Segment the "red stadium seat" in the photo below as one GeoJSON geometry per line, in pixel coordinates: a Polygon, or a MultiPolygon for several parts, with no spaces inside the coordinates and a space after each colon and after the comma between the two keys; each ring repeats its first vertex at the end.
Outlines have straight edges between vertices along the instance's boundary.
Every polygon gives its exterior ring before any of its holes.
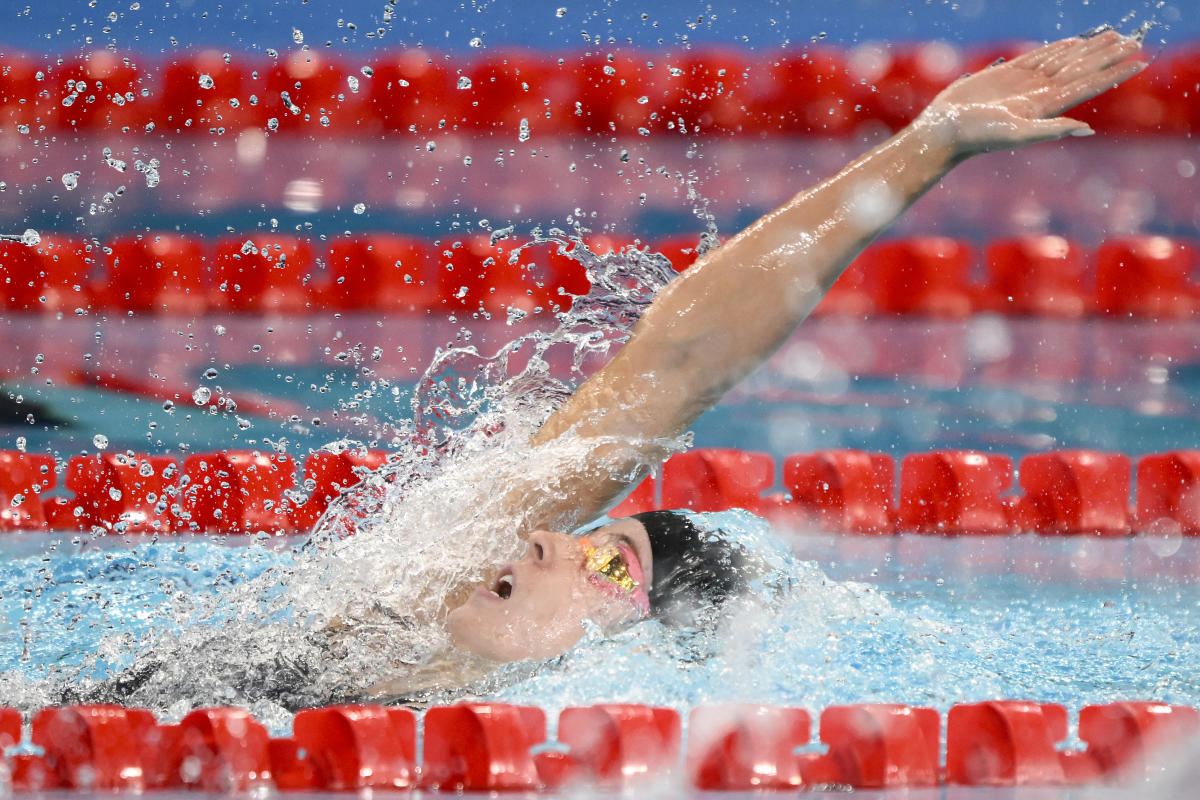
{"type": "Polygon", "coordinates": [[[178,526],[178,518],[170,509],[178,503],[179,461],[171,456],[136,456],[132,458],[119,453],[91,456],[73,456],[68,460],[64,486],[74,494],[71,498],[55,498],[47,510],[52,528],[86,530],[101,528],[121,534],[166,534],[178,526]]]}
{"type": "Polygon", "coordinates": [[[826,754],[802,754],[801,769],[808,784],[834,783],[848,785],[857,789],[879,789],[901,787],[936,786],[939,782],[940,716],[935,709],[888,704],[864,704],[828,707],[822,714],[820,721],[820,738],[829,748],[826,754]]]}
{"type": "Polygon", "coordinates": [[[788,456],[783,465],[783,483],[793,500],[783,508],[799,517],[793,524],[814,524],[827,531],[850,531],[862,533],[889,534],[894,532],[893,505],[895,478],[895,464],[891,456],[848,450],[840,450],[788,456]]]}
{"type": "Polygon", "coordinates": [[[139,132],[152,120],[155,98],[147,96],[152,83],[150,76],[130,58],[108,50],[96,50],[71,60],[48,71],[46,81],[58,126],[82,131],[139,132]]]}
{"type": "Polygon", "coordinates": [[[156,727],[155,717],[150,711],[107,705],[45,708],[34,715],[31,724],[33,744],[43,749],[47,767],[55,772],[56,785],[77,790],[94,791],[121,790],[139,792],[152,787],[147,784],[147,734],[156,727]]]}
{"type": "Polygon", "coordinates": [[[424,136],[439,130],[443,121],[449,126],[457,124],[458,120],[453,106],[456,77],[442,56],[417,48],[408,48],[388,54],[372,63],[370,76],[358,75],[360,86],[359,93],[364,95],[366,104],[365,111],[374,127],[391,132],[409,132],[410,128],[424,136]]]}
{"type": "Polygon", "coordinates": [[[416,757],[416,718],[409,709],[378,706],[330,706],[298,712],[293,722],[294,740],[302,747],[313,764],[321,789],[338,792],[360,792],[375,789],[405,789],[415,786],[417,774],[416,757]]]}
{"type": "Polygon", "coordinates": [[[1008,457],[967,451],[943,451],[908,455],[902,460],[900,498],[896,524],[898,532],[937,533],[950,535],[965,534],[1005,534],[1012,531],[1009,512],[1000,494],[1011,486],[1012,464],[1008,457]]]}
{"type": "Polygon", "coordinates": [[[995,701],[952,706],[947,717],[946,783],[976,786],[1053,785],[1067,783],[1070,772],[1064,768],[1064,759],[1054,745],[1067,737],[1067,716],[1063,706],[1015,701],[995,701]]]}
{"type": "Polygon", "coordinates": [[[293,508],[291,514],[294,526],[300,530],[310,529],[324,512],[332,501],[344,490],[361,482],[362,472],[376,469],[386,463],[388,453],[381,451],[360,451],[348,450],[340,453],[320,451],[311,453],[305,461],[304,486],[312,485],[310,497],[304,504],[293,508]]]}
{"type": "Polygon", "coordinates": [[[1194,259],[1192,249],[1187,243],[1160,236],[1142,236],[1108,240],[1101,245],[1096,254],[1098,310],[1106,314],[1160,317],[1181,317],[1190,315],[1200,304],[1196,287],[1191,281],[1194,259]]]}
{"type": "Polygon", "coordinates": [[[1129,498],[1131,467],[1128,455],[1077,450],[1028,455],[1020,462],[1019,483],[1025,494],[1015,506],[1015,524],[1020,530],[1055,535],[1087,534],[1105,536],[1127,536],[1131,529],[1129,498]]]}
{"type": "Polygon", "coordinates": [[[721,511],[736,508],[757,511],[763,502],[762,492],[774,484],[775,468],[771,455],[730,449],[711,449],[699,449],[674,455],[665,462],[662,471],[662,494],[661,507],[668,509],[689,509],[699,511],[721,511]]]}
{"type": "Polygon", "coordinates": [[[274,128],[283,133],[301,133],[322,137],[328,136],[330,132],[345,134],[363,131],[361,111],[366,102],[365,93],[351,91],[347,77],[361,81],[364,76],[354,74],[342,60],[328,53],[315,50],[297,50],[280,56],[275,64],[267,71],[264,107],[268,128],[274,128]],[[271,119],[276,119],[276,125],[272,126],[271,119]]]}
{"type": "Polygon", "coordinates": [[[967,281],[972,258],[971,250],[966,243],[943,237],[921,237],[885,242],[872,246],[861,257],[875,305],[881,312],[903,314],[925,314],[950,317],[961,317],[972,313],[974,303],[967,281]]]}
{"type": "Polygon", "coordinates": [[[158,729],[163,735],[163,779],[167,788],[189,788],[211,793],[243,792],[268,786],[271,777],[269,739],[266,729],[245,710],[233,708],[206,708],[193,711],[184,717],[177,728],[163,726],[158,729]]]}
{"type": "Polygon", "coordinates": [[[795,790],[804,785],[796,750],[810,742],[811,718],[803,709],[731,704],[693,708],[689,716],[686,768],[689,784],[700,791],[754,791],[795,790]]]}
{"type": "Polygon", "coordinates": [[[575,778],[610,789],[625,789],[632,782],[660,779],[673,769],[680,753],[681,727],[679,713],[672,709],[629,704],[604,704],[587,707],[563,709],[559,717],[557,739],[568,746],[575,778]]]}
{"type": "Polygon", "coordinates": [[[1145,781],[1160,774],[1172,757],[1177,757],[1179,748],[1200,733],[1200,712],[1190,707],[1149,702],[1121,702],[1088,706],[1079,711],[1079,738],[1088,743],[1086,754],[1103,777],[1127,782],[1145,781]]]}
{"type": "Polygon", "coordinates": [[[849,135],[867,119],[855,99],[857,91],[850,77],[844,56],[840,50],[828,47],[812,47],[799,51],[790,51],[749,68],[742,94],[747,97],[747,131],[772,135],[809,135],[830,137],[849,135]]]}
{"type": "Polygon", "coordinates": [[[1143,456],[1138,463],[1136,488],[1137,526],[1141,532],[1169,533],[1175,531],[1200,536],[1200,449],[1143,456]]]}
{"type": "Polygon", "coordinates": [[[47,313],[72,312],[78,308],[91,307],[93,294],[89,278],[93,263],[92,245],[87,242],[54,235],[43,235],[39,244],[31,246],[11,241],[0,242],[0,308],[23,311],[38,311],[47,313]]]}
{"type": "Polygon", "coordinates": [[[303,311],[311,307],[311,287],[316,269],[313,247],[306,239],[279,234],[254,234],[248,237],[227,237],[217,242],[214,265],[214,307],[218,310],[285,313],[303,311]]]}
{"type": "Polygon", "coordinates": [[[266,62],[247,54],[239,54],[226,60],[225,54],[215,49],[181,53],[167,62],[163,69],[163,88],[159,114],[156,120],[157,129],[187,133],[236,132],[242,128],[266,126],[267,116],[266,62]]]}
{"type": "Polygon", "coordinates": [[[170,233],[157,233],[116,238],[108,244],[106,280],[100,290],[100,303],[107,308],[158,313],[193,314],[203,313],[210,303],[210,262],[203,242],[194,238],[170,233]]]}
{"type": "Polygon", "coordinates": [[[1030,236],[993,242],[987,248],[985,257],[988,273],[986,307],[990,310],[1008,313],[1075,318],[1083,316],[1092,307],[1083,283],[1086,269],[1085,253],[1078,244],[1059,236],[1030,236]]]}
{"type": "Polygon", "coordinates": [[[0,532],[18,530],[46,528],[47,524],[45,502],[41,496],[56,485],[55,465],[53,456],[0,450],[0,532]]]}
{"type": "Polygon", "coordinates": [[[931,41],[919,44],[894,46],[880,43],[863,44],[853,49],[847,55],[850,76],[856,90],[850,101],[861,106],[872,117],[895,131],[907,124],[944,88],[964,73],[965,66],[962,54],[952,45],[943,41],[931,41]]]}
{"type": "Polygon", "coordinates": [[[286,532],[296,529],[285,500],[285,493],[295,488],[296,468],[292,456],[245,451],[225,451],[220,453],[189,456],[184,463],[184,477],[182,481],[182,508],[186,515],[180,524],[180,530],[221,533],[286,532]]]}
{"type": "Polygon", "coordinates": [[[461,77],[470,81],[471,85],[456,89],[449,104],[455,109],[455,120],[469,128],[489,130],[504,134],[514,142],[519,141],[523,119],[531,138],[548,135],[556,135],[578,130],[584,127],[581,115],[575,113],[575,104],[580,95],[579,77],[568,61],[560,65],[557,60],[540,53],[514,51],[490,53],[474,61],[461,77]]]}
{"type": "Polygon", "coordinates": [[[427,241],[423,238],[386,234],[369,234],[336,240],[330,245],[325,280],[319,292],[321,307],[342,310],[400,311],[418,313],[438,309],[439,293],[435,258],[427,241]]]}
{"type": "Polygon", "coordinates": [[[530,748],[546,739],[545,714],[540,708],[515,706],[497,703],[479,703],[430,708],[425,717],[421,788],[433,791],[456,792],[536,791],[541,783],[530,748]]]}

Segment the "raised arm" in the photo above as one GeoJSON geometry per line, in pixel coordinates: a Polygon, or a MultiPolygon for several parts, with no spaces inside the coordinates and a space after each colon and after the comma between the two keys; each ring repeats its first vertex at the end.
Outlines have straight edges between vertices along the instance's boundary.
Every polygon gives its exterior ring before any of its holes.
{"type": "Polygon", "coordinates": [[[663,291],[635,327],[630,339],[608,364],[588,379],[539,432],[537,442],[545,442],[573,429],[579,436],[652,438],[677,435],[783,343],[862,249],[957,164],[976,154],[1094,132],[1084,123],[1058,115],[1139,72],[1146,64],[1128,58],[1140,48],[1138,40],[1109,31],[1090,38],[1061,40],[959,80],[944,90],[912,124],[823,183],[800,194],[697,262],[663,291]]]}

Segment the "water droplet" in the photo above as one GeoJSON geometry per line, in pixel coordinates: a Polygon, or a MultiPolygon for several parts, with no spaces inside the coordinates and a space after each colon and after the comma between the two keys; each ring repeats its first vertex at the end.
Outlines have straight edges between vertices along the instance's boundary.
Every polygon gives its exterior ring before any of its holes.
{"type": "Polygon", "coordinates": [[[474,48],[478,48],[482,46],[484,41],[479,37],[472,37],[468,43],[470,47],[474,48]]]}
{"type": "Polygon", "coordinates": [[[560,7],[556,9],[555,14],[556,17],[560,18],[564,17],[567,12],[567,7],[560,7]]]}
{"type": "Polygon", "coordinates": [[[30,130],[29,126],[25,124],[21,124],[17,126],[18,132],[22,134],[29,134],[30,130]]]}
{"type": "Polygon", "coordinates": [[[531,137],[530,126],[527,118],[520,118],[519,125],[518,140],[521,142],[527,142],[531,137]]]}
{"type": "Polygon", "coordinates": [[[273,117],[268,119],[267,126],[270,131],[278,131],[279,122],[277,118],[273,117]]]}
{"type": "Polygon", "coordinates": [[[374,73],[373,67],[368,66],[363,66],[360,71],[366,77],[372,77],[374,73]]]}
{"type": "Polygon", "coordinates": [[[78,185],[78,177],[79,173],[75,172],[67,172],[62,175],[61,179],[63,184],[68,191],[71,191],[76,189],[78,185]]]}
{"type": "Polygon", "coordinates": [[[223,336],[228,330],[222,325],[218,324],[214,326],[214,333],[219,336],[223,336]]]}
{"type": "Polygon", "coordinates": [[[200,87],[204,89],[212,89],[215,85],[213,78],[207,74],[201,74],[198,79],[200,87]]]}
{"type": "Polygon", "coordinates": [[[192,398],[194,403],[199,406],[205,405],[211,398],[211,391],[208,387],[200,386],[192,394],[192,398]]]}
{"type": "Polygon", "coordinates": [[[433,140],[426,142],[426,150],[429,152],[433,152],[436,148],[436,144],[433,140]]]}
{"type": "Polygon", "coordinates": [[[461,90],[470,89],[472,85],[472,82],[470,78],[466,76],[459,76],[457,83],[457,88],[461,90]]]}
{"type": "Polygon", "coordinates": [[[101,434],[95,434],[92,440],[94,446],[99,450],[103,450],[108,447],[109,441],[105,435],[101,434]]]}
{"type": "Polygon", "coordinates": [[[174,412],[175,404],[170,400],[165,400],[162,405],[162,409],[169,414],[174,412]]]}
{"type": "Polygon", "coordinates": [[[204,371],[203,376],[206,380],[211,380],[215,379],[219,375],[218,371],[214,368],[211,367],[204,371]]]}
{"type": "Polygon", "coordinates": [[[28,246],[35,246],[41,242],[41,238],[39,232],[31,228],[24,231],[21,238],[22,243],[28,246]]]}
{"type": "Polygon", "coordinates": [[[294,43],[298,45],[303,44],[304,40],[304,36],[302,31],[297,28],[292,28],[292,38],[294,43]]]}
{"type": "Polygon", "coordinates": [[[350,74],[347,78],[347,83],[349,88],[352,93],[357,93],[359,90],[359,81],[357,77],[350,74]]]}
{"type": "Polygon", "coordinates": [[[115,487],[109,487],[108,493],[111,499],[115,501],[120,501],[123,497],[121,490],[115,487]]]}
{"type": "Polygon", "coordinates": [[[366,210],[366,204],[359,202],[361,203],[356,203],[353,207],[353,213],[362,215],[366,210]]]}
{"type": "Polygon", "coordinates": [[[139,467],[139,474],[143,477],[149,477],[153,476],[154,472],[153,466],[147,460],[142,460],[139,467]]]}
{"type": "Polygon", "coordinates": [[[27,442],[26,437],[22,436],[18,436],[16,439],[16,449],[20,452],[26,452],[27,442]]]}
{"type": "Polygon", "coordinates": [[[637,99],[637,103],[642,104],[647,104],[648,102],[648,96],[642,96],[638,98],[637,99]]]}

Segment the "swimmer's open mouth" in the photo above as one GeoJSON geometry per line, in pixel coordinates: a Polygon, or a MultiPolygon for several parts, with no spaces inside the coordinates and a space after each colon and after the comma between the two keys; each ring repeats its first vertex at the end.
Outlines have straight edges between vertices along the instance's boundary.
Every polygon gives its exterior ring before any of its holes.
{"type": "Polygon", "coordinates": [[[506,567],[501,573],[492,589],[495,594],[502,599],[508,599],[511,595],[514,583],[514,578],[511,568],[506,567]]]}

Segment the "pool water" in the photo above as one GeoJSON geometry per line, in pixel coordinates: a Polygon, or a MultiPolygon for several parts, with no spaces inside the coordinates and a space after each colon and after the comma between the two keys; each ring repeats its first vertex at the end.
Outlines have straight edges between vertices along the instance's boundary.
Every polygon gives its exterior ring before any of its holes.
{"type": "MultiPolygon", "coordinates": [[[[535,671],[514,669],[494,686],[496,698],[553,709],[602,701],[638,702],[679,708],[724,701],[758,701],[820,709],[838,703],[895,702],[946,709],[954,703],[999,698],[1034,699],[1076,708],[1089,703],[1148,698],[1200,706],[1200,651],[1193,635],[1200,610],[1199,540],[1109,540],[1026,536],[985,538],[827,536],[809,532],[784,534],[799,560],[786,568],[792,585],[772,600],[748,606],[718,638],[668,633],[656,623],[641,624],[611,639],[594,637],[535,671]]],[[[234,543],[195,537],[147,542],[35,535],[0,540],[1,667],[7,702],[36,707],[54,698],[42,696],[48,675],[65,678],[68,665],[85,665],[93,677],[128,666],[139,641],[173,628],[172,606],[181,596],[210,597],[291,560],[292,539],[234,543]]],[[[290,716],[268,703],[251,704],[267,724],[286,727],[290,716]]],[[[740,512],[727,512],[721,521],[737,530],[754,530],[759,523],[740,512]]],[[[156,710],[170,718],[188,709],[172,700],[156,710]]]]}

